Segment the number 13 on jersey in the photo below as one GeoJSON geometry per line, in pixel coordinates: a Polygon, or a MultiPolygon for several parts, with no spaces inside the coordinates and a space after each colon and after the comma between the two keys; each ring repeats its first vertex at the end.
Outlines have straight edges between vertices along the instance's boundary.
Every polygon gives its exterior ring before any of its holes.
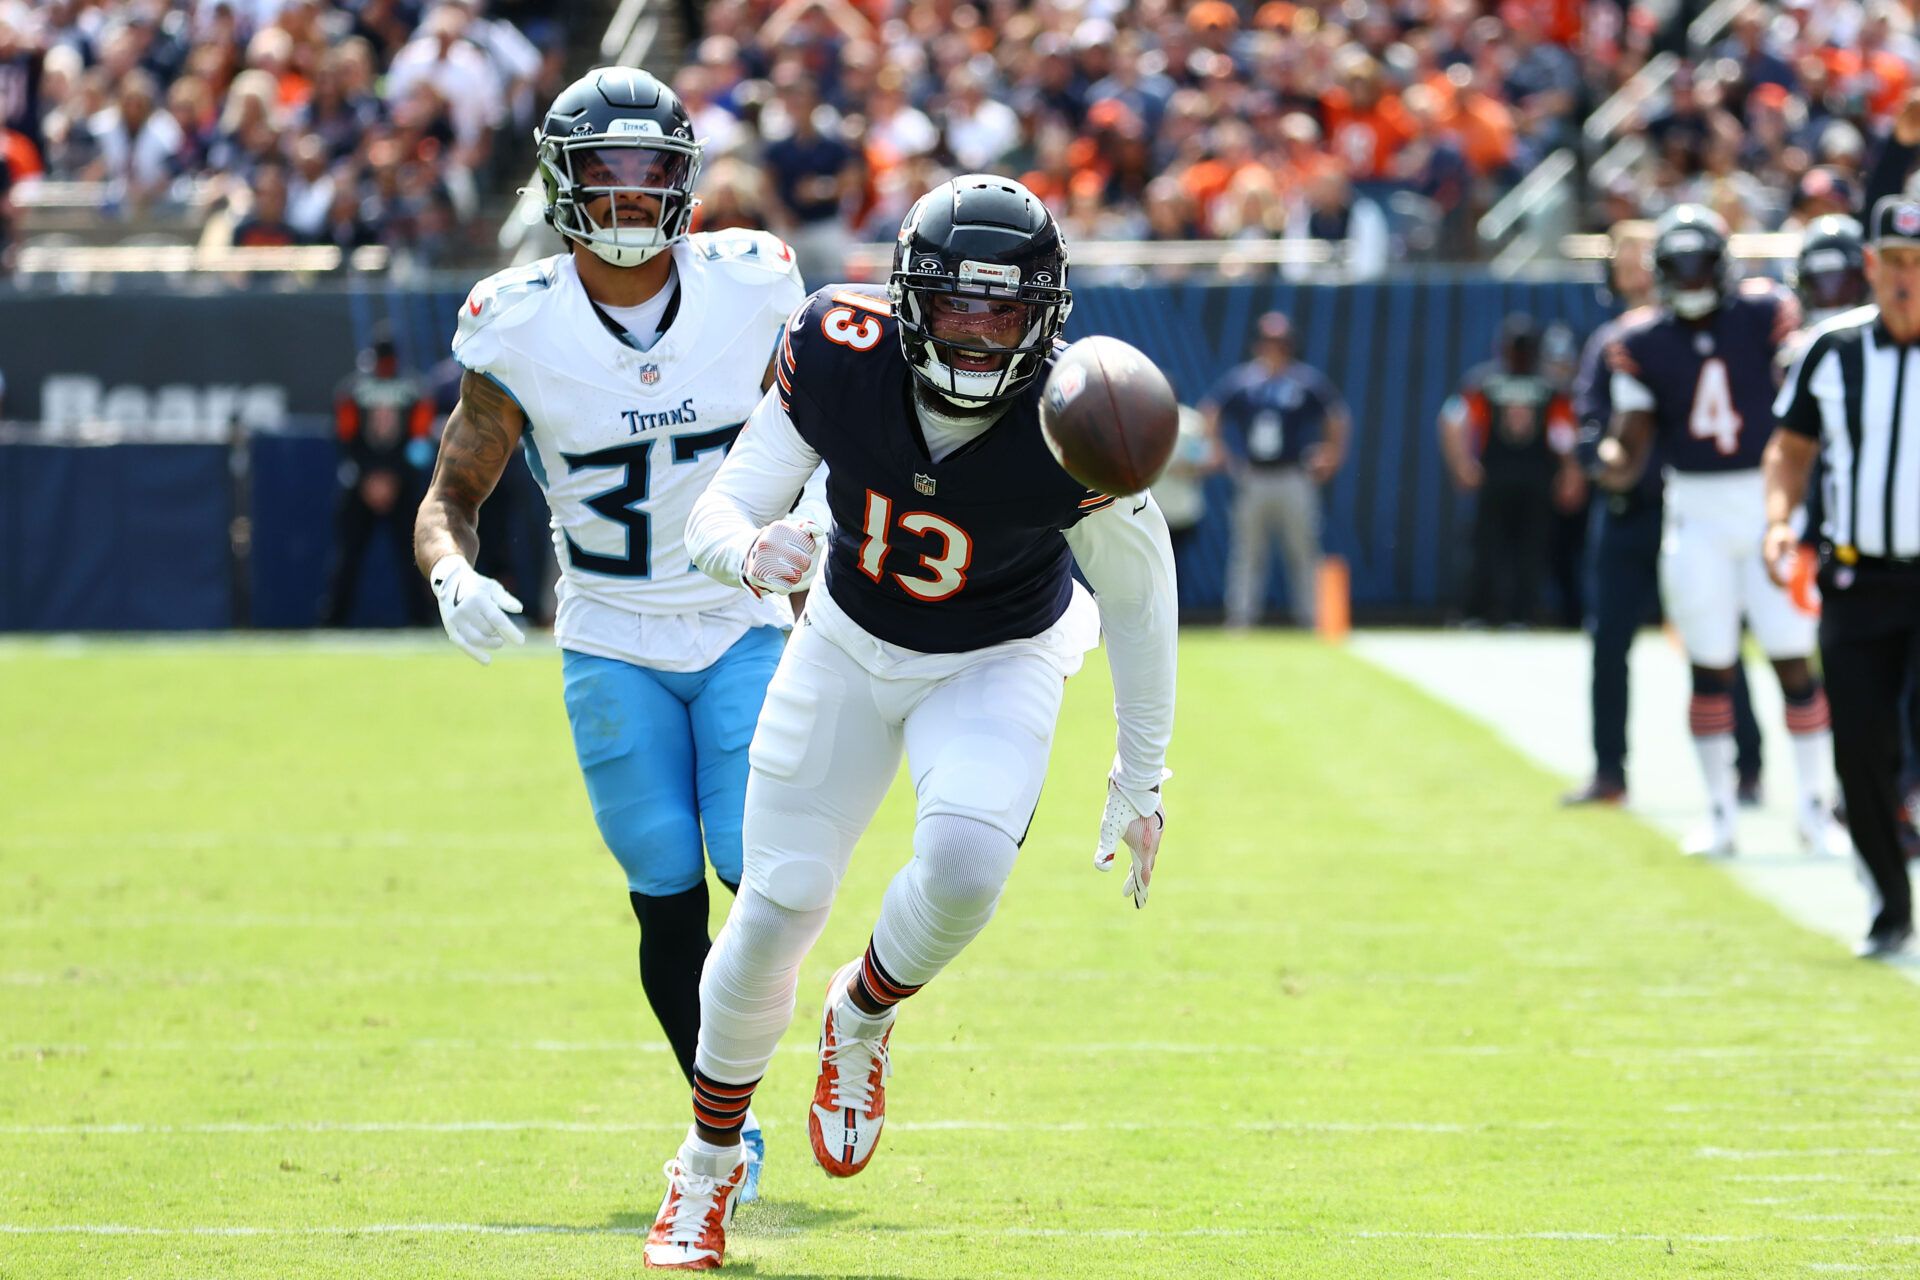
{"type": "MultiPolygon", "coordinates": [[[[932,513],[915,511],[899,517],[898,527],[907,533],[941,539],[939,555],[920,554],[920,566],[931,573],[931,577],[911,576],[895,573],[891,576],[902,589],[918,599],[931,602],[949,598],[964,587],[973,547],[969,535],[954,523],[932,513]]],[[[862,573],[878,584],[885,578],[883,565],[891,549],[888,541],[889,527],[893,523],[892,500],[869,489],[866,494],[862,542],[857,561],[862,573]]]]}

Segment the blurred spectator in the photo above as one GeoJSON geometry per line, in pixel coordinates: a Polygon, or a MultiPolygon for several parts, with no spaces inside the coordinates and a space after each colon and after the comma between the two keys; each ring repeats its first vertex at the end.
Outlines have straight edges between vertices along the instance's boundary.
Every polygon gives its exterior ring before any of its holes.
{"type": "Polygon", "coordinates": [[[422,625],[431,620],[430,602],[421,578],[412,571],[412,528],[423,477],[434,453],[430,435],[435,421],[434,406],[417,379],[401,371],[392,333],[382,326],[361,356],[357,371],[344,380],[335,395],[335,424],[340,453],[335,558],[322,617],[323,626],[345,626],[353,611],[363,560],[374,533],[383,530],[391,538],[410,624],[422,625]]]}
{"type": "Polygon", "coordinates": [[[333,203],[335,179],[330,170],[328,147],[319,134],[307,134],[294,144],[292,172],[289,179],[286,220],[302,241],[311,242],[318,237],[333,203]]]}
{"type": "Polygon", "coordinates": [[[250,192],[251,198],[245,216],[235,224],[232,233],[233,247],[283,247],[298,244],[301,238],[287,220],[288,182],[286,169],[278,160],[261,165],[255,174],[250,192]]]}
{"type": "MultiPolygon", "coordinates": [[[[1383,211],[1372,201],[1356,195],[1344,170],[1329,166],[1307,179],[1305,198],[1295,204],[1286,224],[1287,240],[1333,242],[1343,251],[1347,277],[1356,280],[1371,279],[1383,273],[1388,265],[1390,248],[1389,231],[1383,211]]],[[[1296,279],[1312,275],[1311,267],[1291,264],[1287,273],[1296,279]]]]}
{"type": "Polygon", "coordinates": [[[1572,454],[1577,430],[1567,392],[1545,376],[1540,330],[1531,317],[1517,312],[1502,321],[1493,361],[1473,367],[1441,410],[1439,425],[1442,454],[1458,489],[1477,497],[1466,605],[1467,619],[1477,624],[1522,627],[1533,625],[1550,548],[1551,520],[1557,489],[1585,491],[1572,454]]]}
{"type": "Polygon", "coordinates": [[[33,148],[37,160],[42,145],[41,122],[43,111],[41,96],[45,56],[45,47],[10,20],[11,15],[0,10],[0,131],[18,135],[33,148]]]}
{"type": "Polygon", "coordinates": [[[1210,436],[1228,462],[1236,483],[1232,539],[1227,572],[1227,626],[1245,628],[1259,621],[1264,610],[1270,548],[1277,538],[1285,564],[1290,610],[1295,623],[1309,628],[1315,622],[1321,549],[1320,487],[1329,482],[1345,458],[1350,430],[1349,413],[1339,393],[1319,371],[1295,360],[1291,322],[1276,310],[1260,317],[1252,346],[1252,359],[1228,372],[1199,405],[1210,436]]]}
{"type": "Polygon", "coordinates": [[[779,89],[779,107],[787,132],[767,147],[764,160],[772,178],[770,206],[777,227],[795,250],[802,275],[810,287],[841,277],[846,250],[852,240],[846,215],[863,182],[858,154],[841,138],[838,117],[822,104],[812,84],[796,67],[779,89]]]}
{"type": "Polygon", "coordinates": [[[142,70],[132,70],[121,81],[115,105],[90,121],[98,155],[82,176],[107,183],[110,200],[143,207],[162,195],[185,164],[186,138],[172,114],[156,110],[157,88],[154,78],[142,70]]]}

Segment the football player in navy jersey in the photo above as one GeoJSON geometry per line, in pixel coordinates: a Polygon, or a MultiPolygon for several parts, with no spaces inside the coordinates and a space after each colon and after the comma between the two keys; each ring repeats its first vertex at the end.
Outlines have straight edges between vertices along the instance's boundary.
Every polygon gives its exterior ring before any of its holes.
{"type": "Polygon", "coordinates": [[[820,289],[792,316],[776,359],[776,380],[687,522],[689,554],[712,576],[755,592],[788,592],[824,553],[824,578],[781,661],[751,746],[742,889],[704,971],[691,1131],[669,1167],[669,1188],[646,1249],[647,1266],[695,1269],[719,1265],[741,1161],[739,1122],[794,1011],[799,965],[825,924],[848,859],[907,754],[917,798],[912,856],[889,884],[865,954],[840,967],[827,987],[808,1127],[814,1158],[831,1177],[854,1176],[868,1164],[884,1122],[890,1038],[898,1005],[943,970],[988,923],[1035,812],[1065,682],[1105,630],[1120,732],[1094,861],[1105,868],[1122,842],[1133,860],[1124,894],[1144,906],[1164,819],[1159,797],[1174,705],[1176,598],[1167,524],[1149,495],[1112,499],[1074,482],[1051,457],[1037,421],[1042,386],[1071,304],[1065,250],[1054,218],[1024,186],[1003,178],[970,174],[936,188],[913,205],[899,233],[888,287],[820,289]],[[824,460],[832,527],[823,552],[812,531],[785,516],[802,484],[824,460]],[[1095,594],[1091,600],[1070,574],[1076,560],[1095,594]]]}
{"type": "Polygon", "coordinates": [[[1614,418],[1598,450],[1600,484],[1621,493],[1635,486],[1657,441],[1667,472],[1660,572],[1663,605],[1683,639],[1694,672],[1689,722],[1709,801],[1709,822],[1685,843],[1688,853],[1724,855],[1735,849],[1735,793],[1732,685],[1744,620],[1775,667],[1784,695],[1799,784],[1798,827],[1809,851],[1833,852],[1839,837],[1823,799],[1831,747],[1826,699],[1808,664],[1817,623],[1770,579],[1760,553],[1766,522],[1760,461],[1771,427],[1777,352],[1798,325],[1799,309],[1792,295],[1762,280],[1736,284],[1724,223],[1702,205],[1679,205],[1656,225],[1653,258],[1658,307],[1622,330],[1608,352],[1614,418]]]}

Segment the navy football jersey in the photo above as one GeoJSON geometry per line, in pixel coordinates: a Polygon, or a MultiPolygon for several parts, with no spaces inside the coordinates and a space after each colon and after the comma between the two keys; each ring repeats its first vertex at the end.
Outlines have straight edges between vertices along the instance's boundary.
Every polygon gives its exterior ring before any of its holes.
{"type": "Polygon", "coordinates": [[[1023,390],[990,429],[936,463],[931,459],[913,402],[913,382],[883,289],[843,284],[817,290],[791,318],[779,349],[775,383],[782,405],[798,432],[828,467],[827,494],[834,524],[824,572],[827,591],[850,618],[879,639],[924,653],[964,652],[1041,633],[1062,617],[1072,597],[1071,553],[1062,534],[1081,518],[1115,501],[1079,485],[1059,467],[1043,439],[1037,413],[1046,373],[1023,390]]]}
{"type": "Polygon", "coordinates": [[[1655,430],[1661,461],[1676,472],[1718,472],[1758,468],[1773,426],[1772,402],[1776,387],[1774,356],[1797,318],[1791,300],[1779,292],[1742,292],[1728,299],[1704,324],[1694,326],[1663,310],[1622,330],[1610,362],[1643,384],[1654,397],[1655,430]]]}

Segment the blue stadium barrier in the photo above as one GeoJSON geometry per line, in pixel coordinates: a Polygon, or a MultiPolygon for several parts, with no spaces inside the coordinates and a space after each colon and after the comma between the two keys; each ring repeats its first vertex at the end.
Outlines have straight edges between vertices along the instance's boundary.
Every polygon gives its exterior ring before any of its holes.
{"type": "MultiPolygon", "coordinates": [[[[1293,317],[1302,359],[1324,371],[1347,397],[1355,416],[1355,449],[1326,495],[1326,545],[1349,562],[1355,609],[1362,618],[1437,618],[1457,593],[1472,506],[1446,482],[1435,430],[1436,414],[1467,368],[1491,355],[1500,319],[1513,310],[1567,323],[1581,338],[1606,316],[1606,305],[1592,285],[1572,282],[1502,283],[1463,272],[1344,286],[1268,282],[1080,286],[1068,337],[1110,333],[1144,349],[1164,367],[1184,403],[1195,403],[1245,352],[1258,315],[1276,307],[1293,317]]],[[[215,567],[227,550],[225,482],[167,485],[168,469],[224,469],[219,449],[194,462],[199,446],[138,446],[78,451],[94,458],[26,458],[20,445],[0,445],[0,629],[220,627],[234,622],[232,575],[215,567]],[[134,521],[195,542],[161,555],[105,537],[134,521]],[[152,603],[135,606],[113,587],[120,568],[136,563],[153,577],[152,603]],[[59,474],[61,498],[28,502],[59,474]],[[118,476],[115,487],[74,477],[118,476]],[[128,487],[134,470],[152,473],[144,484],[128,487]]],[[[281,386],[288,415],[317,422],[327,413],[330,390],[381,320],[392,324],[403,362],[423,372],[444,358],[465,292],[388,287],[359,292],[198,298],[128,296],[60,298],[0,297],[0,330],[23,338],[0,356],[8,380],[10,417],[37,419],[43,376],[83,365],[106,382],[157,388],[234,381],[281,386]],[[135,322],[150,337],[142,344],[99,344],[97,337],[135,322]]],[[[325,437],[266,434],[254,439],[249,625],[295,627],[315,621],[333,548],[334,457],[325,437]]],[[[1218,613],[1223,598],[1230,485],[1219,477],[1208,484],[1208,512],[1180,561],[1182,608],[1198,616],[1218,613]]],[[[398,622],[398,566],[383,541],[369,551],[360,621],[398,622]]],[[[1287,591],[1277,557],[1268,595],[1277,604],[1287,591]]]]}

